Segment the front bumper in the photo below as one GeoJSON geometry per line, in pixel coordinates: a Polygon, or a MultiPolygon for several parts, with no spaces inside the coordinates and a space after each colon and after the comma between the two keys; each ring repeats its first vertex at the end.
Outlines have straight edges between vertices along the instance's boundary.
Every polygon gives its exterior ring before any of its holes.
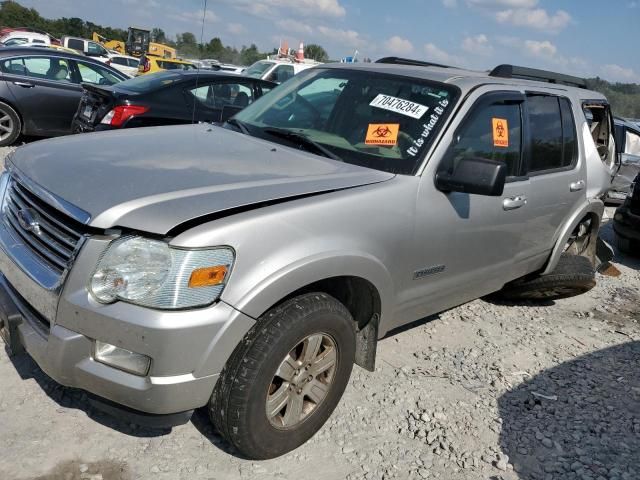
{"type": "MultiPolygon", "coordinates": [[[[206,375],[198,377],[192,372],[180,375],[164,376],[152,375],[145,377],[136,376],[95,361],[93,357],[93,339],[57,324],[52,325],[47,336],[43,335],[42,322],[7,281],[4,276],[0,275],[0,301],[6,322],[11,318],[17,334],[17,342],[34,360],[47,375],[60,384],[85,390],[98,396],[139,411],[154,414],[168,414],[190,410],[203,406],[208,402],[219,374],[206,375]]],[[[219,309],[221,316],[230,315],[231,307],[223,306],[219,309]]]]}
{"type": "Polygon", "coordinates": [[[212,393],[219,374],[234,348],[255,321],[221,301],[204,309],[173,312],[157,311],[120,302],[109,305],[102,305],[94,301],[86,289],[87,275],[95,266],[95,262],[108,240],[93,239],[86,242],[68,276],[58,304],[55,319],[51,321],[41,315],[21,293],[39,287],[26,277],[19,275],[21,271],[0,248],[0,257],[4,275],[0,275],[0,295],[7,317],[13,317],[19,343],[47,375],[62,385],[78,388],[135,410],[152,414],[168,414],[190,410],[206,405],[212,393]],[[93,359],[93,344],[96,339],[151,357],[151,367],[148,376],[137,376],[98,362],[93,359]]]}

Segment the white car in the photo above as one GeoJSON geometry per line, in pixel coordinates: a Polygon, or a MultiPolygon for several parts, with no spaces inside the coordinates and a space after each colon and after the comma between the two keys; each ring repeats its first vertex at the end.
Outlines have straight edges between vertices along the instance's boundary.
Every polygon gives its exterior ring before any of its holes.
{"type": "Polygon", "coordinates": [[[243,74],[251,77],[258,78],[278,83],[282,83],[302,71],[317,65],[317,63],[298,63],[289,61],[277,60],[259,60],[243,71],[243,74]]]}
{"type": "Polygon", "coordinates": [[[235,74],[241,74],[245,69],[245,67],[243,67],[231,64],[225,64],[223,63],[218,65],[220,71],[222,71],[235,74]]]}
{"type": "Polygon", "coordinates": [[[137,76],[138,72],[139,62],[139,58],[118,54],[112,56],[106,63],[114,68],[131,77],[137,76]]]}
{"type": "Polygon", "coordinates": [[[64,36],[61,39],[62,46],[82,52],[87,56],[92,57],[101,62],[106,63],[114,56],[101,44],[84,38],[64,36]]]}
{"type": "Polygon", "coordinates": [[[12,46],[36,44],[45,45],[50,45],[51,41],[49,36],[44,34],[34,32],[22,31],[13,31],[1,37],[0,40],[5,46],[12,46]]]}

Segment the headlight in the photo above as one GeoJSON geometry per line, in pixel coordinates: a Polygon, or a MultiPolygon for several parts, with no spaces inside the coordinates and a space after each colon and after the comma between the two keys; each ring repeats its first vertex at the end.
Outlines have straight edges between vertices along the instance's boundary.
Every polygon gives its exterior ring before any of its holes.
{"type": "Polygon", "coordinates": [[[99,261],[89,285],[90,292],[100,303],[111,303],[118,300],[158,309],[178,309],[209,305],[218,299],[224,287],[234,260],[234,253],[230,248],[220,247],[211,249],[191,250],[172,248],[165,242],[133,236],[127,236],[114,241],[109,246],[99,261]]]}

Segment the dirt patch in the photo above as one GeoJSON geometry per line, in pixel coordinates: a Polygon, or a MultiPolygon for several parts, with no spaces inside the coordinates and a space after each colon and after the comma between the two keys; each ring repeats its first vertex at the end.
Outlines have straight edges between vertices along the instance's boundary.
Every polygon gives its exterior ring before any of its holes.
{"type": "Polygon", "coordinates": [[[79,460],[74,460],[61,463],[57,465],[49,472],[39,476],[19,479],[20,480],[131,480],[131,476],[126,464],[113,461],[101,461],[90,463],[86,463],[79,460]]]}

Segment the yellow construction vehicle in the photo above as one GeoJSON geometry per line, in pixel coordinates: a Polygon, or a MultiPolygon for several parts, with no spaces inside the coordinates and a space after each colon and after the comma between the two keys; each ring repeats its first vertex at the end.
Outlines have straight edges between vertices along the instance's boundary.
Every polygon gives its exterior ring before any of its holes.
{"type": "Polygon", "coordinates": [[[110,40],[101,35],[96,32],[93,33],[93,40],[102,44],[105,48],[117,51],[120,53],[137,57],[144,55],[153,55],[168,58],[175,59],[177,55],[176,49],[164,44],[154,42],[150,42],[150,31],[142,28],[128,27],[127,41],[114,40],[110,40]]]}

